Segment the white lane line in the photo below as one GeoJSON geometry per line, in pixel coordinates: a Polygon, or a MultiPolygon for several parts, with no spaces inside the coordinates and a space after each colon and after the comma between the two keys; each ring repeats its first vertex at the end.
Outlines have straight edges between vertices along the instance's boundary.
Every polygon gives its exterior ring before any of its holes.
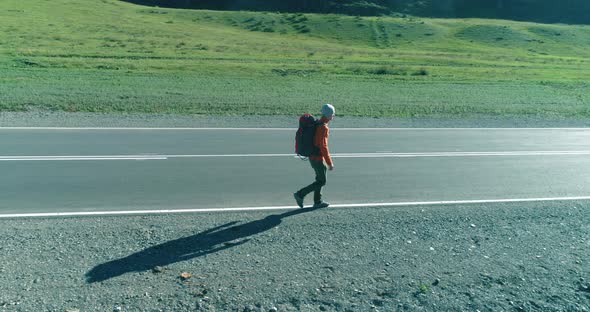
{"type": "MultiPolygon", "coordinates": [[[[251,207],[229,208],[209,208],[187,209],[155,210],[104,211],[84,212],[68,212],[46,213],[3,214],[0,214],[0,219],[5,218],[23,218],[46,217],[96,216],[129,215],[177,214],[175,213],[196,213],[219,212],[248,212],[255,211],[284,210],[301,209],[296,206],[268,206],[266,207],[251,207]]],[[[365,208],[388,207],[411,206],[457,205],[468,204],[507,203],[540,202],[568,201],[585,200],[590,200],[590,196],[580,196],[576,197],[562,197],[540,198],[501,199],[467,200],[445,201],[402,202],[382,203],[337,204],[335,204],[325,209],[342,208],[365,208]]]]}
{"type": "MultiPolygon", "coordinates": [[[[563,155],[590,155],[590,151],[580,150],[582,151],[520,151],[498,152],[438,152],[416,153],[389,153],[385,152],[379,153],[334,153],[330,156],[334,158],[405,158],[428,157],[458,157],[481,156],[540,156],[563,155]]],[[[164,155],[169,158],[210,158],[233,157],[299,157],[292,154],[208,154],[202,155],[164,155]]]]}
{"type": "MultiPolygon", "coordinates": [[[[254,131],[295,131],[298,129],[285,127],[281,128],[253,128],[249,127],[241,128],[237,128],[193,127],[0,127],[0,130],[108,130],[148,131],[154,130],[161,131],[169,131],[218,130],[222,130],[239,131],[243,130],[254,131]]],[[[473,130],[477,131],[482,130],[579,130],[590,131],[590,127],[586,128],[582,127],[563,127],[541,128],[518,128],[514,127],[498,128],[447,128],[443,127],[437,128],[367,128],[345,128],[331,127],[331,130],[362,131],[412,131],[416,130],[425,131],[453,130],[466,131],[473,130]]]]}
{"type": "MultiPolygon", "coordinates": [[[[96,155],[82,156],[78,155],[58,156],[0,156],[0,161],[70,161],[99,160],[165,160],[175,158],[241,158],[264,157],[289,157],[300,158],[293,154],[216,154],[174,155],[161,155],[151,154],[149,155],[96,155]]],[[[583,155],[590,155],[590,151],[586,150],[578,151],[516,151],[494,152],[439,152],[417,153],[390,153],[386,152],[378,153],[338,153],[332,154],[332,158],[408,158],[431,157],[463,157],[506,156],[530,156],[583,155]]]]}
{"type": "Polygon", "coordinates": [[[247,128],[249,127],[241,128],[225,128],[203,127],[170,127],[166,128],[162,127],[158,128],[159,127],[0,127],[0,130],[70,130],[103,130],[108,131],[112,130],[121,131],[181,131],[205,130],[207,131],[214,130],[223,130],[238,131],[242,130],[257,131],[296,131],[298,128],[247,128]]]}
{"type": "Polygon", "coordinates": [[[0,161],[102,161],[109,160],[107,161],[118,160],[165,160],[168,158],[164,156],[0,156],[0,161]]]}
{"type": "Polygon", "coordinates": [[[540,156],[563,155],[590,155],[590,151],[580,150],[582,151],[517,151],[495,152],[440,152],[418,153],[349,153],[335,154],[334,157],[339,158],[381,158],[385,157],[404,158],[427,157],[462,157],[485,156],[540,156]]]}

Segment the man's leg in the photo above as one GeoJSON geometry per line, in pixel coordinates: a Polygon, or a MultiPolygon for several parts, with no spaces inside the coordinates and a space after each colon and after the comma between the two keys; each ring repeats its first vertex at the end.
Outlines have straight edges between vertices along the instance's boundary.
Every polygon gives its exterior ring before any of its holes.
{"type": "Polygon", "coordinates": [[[321,202],[321,191],[322,187],[326,184],[326,173],[327,169],[323,162],[324,161],[309,160],[311,167],[313,168],[316,175],[315,182],[305,187],[297,192],[298,196],[305,197],[308,193],[314,192],[314,203],[321,202]]]}
{"type": "Polygon", "coordinates": [[[318,161],[311,164],[314,169],[316,173],[316,177],[314,193],[314,204],[317,204],[322,202],[322,190],[323,186],[325,186],[327,181],[327,177],[326,172],[327,172],[327,168],[323,162],[324,161],[318,161]]]}

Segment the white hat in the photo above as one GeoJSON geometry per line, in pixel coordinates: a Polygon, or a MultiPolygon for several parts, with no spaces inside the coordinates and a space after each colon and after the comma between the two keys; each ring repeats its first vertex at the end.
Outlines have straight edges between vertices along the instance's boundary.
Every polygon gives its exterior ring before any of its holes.
{"type": "Polygon", "coordinates": [[[335,109],[333,105],[329,104],[324,104],[321,109],[321,114],[324,116],[328,117],[332,117],[335,113],[335,109]]]}

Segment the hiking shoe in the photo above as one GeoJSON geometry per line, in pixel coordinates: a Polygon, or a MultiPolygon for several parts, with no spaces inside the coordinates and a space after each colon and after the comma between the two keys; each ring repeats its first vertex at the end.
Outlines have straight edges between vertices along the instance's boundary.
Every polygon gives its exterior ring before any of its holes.
{"type": "Polygon", "coordinates": [[[303,198],[298,192],[297,192],[293,194],[298,206],[301,208],[303,208],[304,199],[303,198]]]}
{"type": "Polygon", "coordinates": [[[325,208],[329,206],[329,203],[323,202],[324,201],[317,203],[314,204],[313,208],[316,209],[321,208],[325,208]]]}

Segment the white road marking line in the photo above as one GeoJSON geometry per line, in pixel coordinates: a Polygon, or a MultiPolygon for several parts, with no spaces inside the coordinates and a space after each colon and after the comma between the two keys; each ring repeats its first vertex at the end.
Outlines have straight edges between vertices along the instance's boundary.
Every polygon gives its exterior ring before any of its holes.
{"type": "Polygon", "coordinates": [[[163,156],[0,156],[0,161],[87,161],[124,160],[165,160],[169,158],[163,156]]]}
{"type": "MultiPolygon", "coordinates": [[[[289,157],[300,158],[293,154],[220,154],[170,155],[144,154],[142,155],[92,155],[84,156],[80,155],[48,156],[0,156],[0,161],[65,161],[104,160],[166,160],[174,158],[233,158],[272,157],[289,157]]],[[[332,158],[408,158],[431,157],[474,157],[479,156],[483,157],[488,156],[554,156],[561,155],[565,156],[570,155],[590,155],[590,151],[584,150],[578,151],[514,151],[492,152],[438,152],[416,153],[338,153],[332,154],[332,158]]]]}
{"type": "Polygon", "coordinates": [[[440,152],[418,153],[350,153],[336,154],[332,157],[339,158],[368,158],[375,157],[373,158],[387,157],[404,158],[427,157],[462,157],[485,156],[541,156],[564,155],[590,155],[590,151],[585,151],[520,151],[498,152],[440,152]]]}
{"type": "MultiPolygon", "coordinates": [[[[163,131],[177,131],[210,130],[222,130],[239,131],[243,130],[254,131],[296,131],[298,128],[237,128],[191,127],[107,127],[0,127],[0,130],[108,130],[150,131],[152,130],[163,131]]],[[[331,127],[331,130],[361,131],[412,131],[416,130],[425,131],[454,130],[464,131],[467,130],[473,130],[477,131],[482,130],[579,130],[590,131],[590,128],[576,127],[531,128],[519,128],[515,127],[511,128],[508,127],[504,128],[447,128],[443,127],[439,128],[345,128],[331,127]]]]}
{"type": "MultiPolygon", "coordinates": [[[[457,157],[480,156],[540,156],[563,155],[590,155],[590,151],[512,151],[508,152],[438,152],[416,153],[337,153],[331,154],[332,158],[405,158],[428,157],[457,157]]],[[[291,154],[212,154],[208,155],[164,155],[169,158],[210,158],[233,157],[291,157],[300,158],[291,154]]]]}
{"type": "MultiPolygon", "coordinates": [[[[68,212],[46,213],[1,214],[0,219],[5,218],[24,218],[47,217],[95,216],[129,215],[164,214],[189,213],[228,212],[246,212],[255,211],[284,210],[301,209],[297,206],[269,206],[267,207],[251,207],[229,208],[209,208],[187,209],[155,210],[104,211],[86,212],[68,212]]],[[[332,205],[327,209],[340,208],[367,208],[388,207],[411,206],[457,205],[470,204],[503,203],[543,202],[564,201],[590,200],[590,196],[580,196],[576,197],[562,197],[540,198],[501,199],[467,200],[442,201],[404,202],[382,203],[339,204],[332,205]]]]}

